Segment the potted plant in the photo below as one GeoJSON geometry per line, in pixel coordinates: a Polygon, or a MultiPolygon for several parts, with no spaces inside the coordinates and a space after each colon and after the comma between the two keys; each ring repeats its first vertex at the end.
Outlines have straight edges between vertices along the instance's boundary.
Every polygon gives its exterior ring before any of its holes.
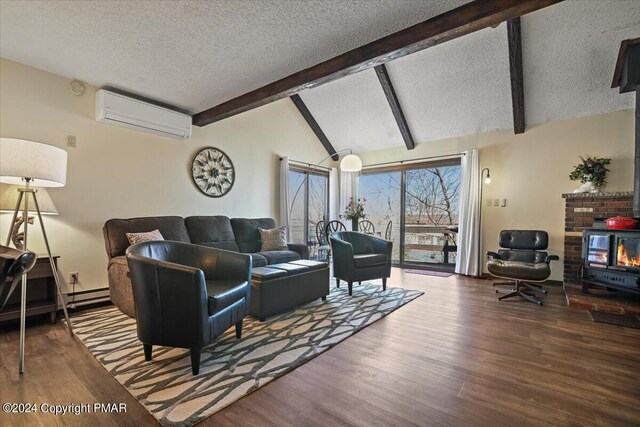
{"type": "Polygon", "coordinates": [[[358,231],[358,226],[359,220],[365,218],[364,208],[364,204],[367,200],[358,198],[355,202],[353,198],[350,198],[350,202],[345,209],[345,218],[352,221],[352,231],[358,231]]]}
{"type": "Polygon", "coordinates": [[[586,158],[581,157],[580,155],[581,163],[575,166],[573,171],[569,176],[570,179],[574,181],[578,180],[583,184],[572,192],[574,193],[584,193],[588,192],[595,193],[599,192],[606,184],[607,173],[610,171],[606,166],[611,163],[611,159],[594,157],[590,156],[586,158]]]}

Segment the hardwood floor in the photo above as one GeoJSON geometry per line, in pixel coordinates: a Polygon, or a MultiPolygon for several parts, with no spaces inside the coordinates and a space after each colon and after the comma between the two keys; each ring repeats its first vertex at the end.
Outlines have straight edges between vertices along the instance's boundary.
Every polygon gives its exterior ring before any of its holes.
{"type": "MultiPolygon", "coordinates": [[[[561,286],[548,286],[549,292],[543,307],[515,299],[497,303],[491,282],[458,277],[441,278],[407,273],[395,268],[389,285],[422,290],[424,295],[307,363],[205,420],[202,425],[298,426],[303,425],[403,425],[614,425],[627,426],[640,424],[640,330],[593,323],[587,312],[566,307],[561,286]]],[[[27,402],[59,404],[105,402],[123,402],[127,404],[127,414],[90,414],[55,416],[41,413],[20,415],[0,414],[0,425],[154,425],[155,419],[109,375],[79,341],[68,336],[63,326],[41,323],[28,328],[26,372],[21,379],[17,373],[18,332],[14,326],[0,329],[0,401],[5,402],[27,402]]]]}

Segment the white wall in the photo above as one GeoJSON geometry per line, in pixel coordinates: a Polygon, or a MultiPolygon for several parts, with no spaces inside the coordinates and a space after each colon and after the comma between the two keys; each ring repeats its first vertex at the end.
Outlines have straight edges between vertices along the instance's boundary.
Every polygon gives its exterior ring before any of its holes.
{"type": "MultiPolygon", "coordinates": [[[[60,256],[60,269],[66,280],[69,271],[78,271],[80,280],[77,290],[107,286],[106,272],[107,260],[101,228],[107,219],[154,215],[225,215],[232,217],[278,216],[278,168],[280,155],[313,163],[326,156],[326,152],[290,100],[285,99],[202,128],[194,127],[192,139],[183,142],[166,139],[96,122],[94,118],[94,96],[96,88],[88,86],[84,96],[76,97],[68,91],[69,79],[0,58],[0,136],[33,140],[65,148],[68,152],[67,186],[48,190],[61,215],[45,217],[52,250],[60,256]],[[190,164],[195,153],[204,146],[218,147],[227,153],[235,164],[236,181],[230,193],[219,199],[207,198],[195,188],[190,175],[190,164]],[[77,136],[77,148],[68,148],[65,142],[68,135],[77,136]]],[[[40,230],[32,229],[29,235],[32,250],[44,251],[40,230]]],[[[0,236],[3,244],[8,231],[11,214],[0,214],[0,236]]]]}
{"type": "MultiPolygon", "coordinates": [[[[483,230],[484,250],[496,250],[498,235],[501,229],[546,229],[550,235],[550,253],[562,256],[564,237],[564,200],[560,195],[576,188],[580,184],[569,180],[568,176],[579,161],[579,155],[591,155],[612,158],[606,191],[633,191],[633,163],[634,113],[631,109],[611,113],[527,127],[525,134],[514,135],[512,131],[500,131],[422,143],[409,152],[406,148],[396,148],[360,154],[364,165],[456,153],[475,148],[479,148],[481,168],[489,167],[491,171],[492,183],[484,186],[483,203],[483,230]],[[507,207],[486,207],[486,198],[507,198],[507,207]]],[[[553,267],[552,280],[562,280],[562,263],[556,263],[553,267]]],[[[612,89],[612,96],[618,96],[616,91],[612,89]]]]}

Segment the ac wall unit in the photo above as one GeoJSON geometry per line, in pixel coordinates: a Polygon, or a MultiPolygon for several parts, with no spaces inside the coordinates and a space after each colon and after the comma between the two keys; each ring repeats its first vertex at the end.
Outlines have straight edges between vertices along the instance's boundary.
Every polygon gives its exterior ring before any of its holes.
{"type": "Polygon", "coordinates": [[[150,133],[173,139],[187,139],[191,136],[192,128],[192,120],[190,116],[106,90],[102,89],[96,92],[96,121],[101,122],[115,124],[143,132],[150,133]]]}

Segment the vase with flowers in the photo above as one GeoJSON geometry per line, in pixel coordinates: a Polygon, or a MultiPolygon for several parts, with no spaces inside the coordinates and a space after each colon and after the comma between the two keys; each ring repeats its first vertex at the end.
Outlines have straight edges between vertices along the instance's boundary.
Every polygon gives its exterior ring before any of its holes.
{"type": "Polygon", "coordinates": [[[345,209],[345,218],[352,221],[352,231],[358,231],[358,226],[359,220],[365,218],[366,215],[364,211],[366,199],[359,199],[355,200],[351,197],[349,202],[345,209]]]}
{"type": "Polygon", "coordinates": [[[584,158],[580,155],[581,163],[575,166],[573,171],[569,176],[570,179],[574,181],[578,180],[583,184],[572,192],[574,193],[598,193],[606,184],[607,174],[609,170],[606,166],[611,163],[611,159],[594,157],[591,156],[584,158]]]}

